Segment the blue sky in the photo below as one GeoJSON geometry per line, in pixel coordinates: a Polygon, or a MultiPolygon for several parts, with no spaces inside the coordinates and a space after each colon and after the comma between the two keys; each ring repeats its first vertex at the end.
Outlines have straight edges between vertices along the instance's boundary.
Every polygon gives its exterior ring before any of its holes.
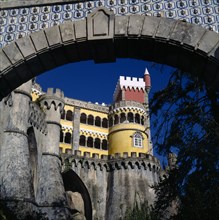
{"type": "Polygon", "coordinates": [[[154,92],[159,90],[165,86],[167,82],[168,78],[168,72],[172,70],[172,68],[161,65],[156,64],[149,62],[131,59],[118,59],[117,62],[113,63],[96,64],[92,61],[86,61],[74,63],[62,66],[53,70],[47,72],[41,75],[37,78],[37,82],[42,86],[45,92],[48,87],[61,88],[64,92],[65,96],[81,100],[102,103],[110,104],[112,101],[113,93],[119,76],[143,77],[145,69],[146,67],[151,75],[152,83],[152,87],[150,95],[151,97],[154,92]]]}
{"type": "MultiPolygon", "coordinates": [[[[165,87],[168,81],[169,75],[173,68],[166,66],[144,61],[131,59],[119,59],[114,63],[95,64],[93,61],[86,61],[74,63],[62,66],[53,70],[46,72],[38,77],[37,76],[37,81],[42,87],[45,92],[48,87],[59,88],[64,92],[65,96],[76,99],[87,101],[110,104],[112,103],[113,93],[117,82],[119,77],[120,76],[143,77],[146,67],[151,75],[152,87],[150,94],[150,98],[152,97],[153,93],[165,87]]],[[[162,162],[164,159],[163,157],[159,156],[155,153],[162,162]]],[[[153,127],[151,127],[152,137],[154,132],[153,127]]]]}

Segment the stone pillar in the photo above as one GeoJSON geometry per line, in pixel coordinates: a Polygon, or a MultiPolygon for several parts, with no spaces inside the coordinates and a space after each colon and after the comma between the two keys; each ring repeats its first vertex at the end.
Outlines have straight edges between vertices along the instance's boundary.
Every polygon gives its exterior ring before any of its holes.
{"type": "Polygon", "coordinates": [[[30,201],[34,201],[33,184],[31,175],[30,160],[27,131],[28,127],[29,110],[30,112],[29,104],[31,100],[30,91],[31,93],[32,82],[30,81],[25,83],[12,92],[7,98],[3,100],[1,114],[4,114],[5,119],[1,125],[3,129],[1,140],[0,153],[0,200],[16,217],[16,219],[25,219],[27,215],[31,213],[31,205],[30,201]]]}
{"type": "Polygon", "coordinates": [[[41,166],[40,170],[38,187],[37,194],[37,203],[42,207],[40,212],[47,213],[47,219],[68,219],[68,210],[64,207],[66,207],[66,199],[63,181],[61,174],[61,159],[59,156],[59,150],[60,130],[61,126],[60,121],[61,112],[64,106],[64,96],[62,92],[57,89],[54,94],[53,89],[49,88],[46,95],[44,95],[39,99],[41,108],[42,108],[46,115],[46,119],[48,131],[47,135],[45,137],[43,145],[42,154],[41,166]]]}
{"type": "Polygon", "coordinates": [[[149,93],[151,89],[151,80],[150,75],[147,69],[146,67],[144,76],[145,86],[145,95],[144,99],[145,105],[147,112],[147,116],[148,118],[146,120],[146,127],[145,125],[147,136],[148,134],[148,140],[149,152],[146,153],[148,153],[152,155],[153,155],[153,148],[151,138],[150,122],[149,107],[149,93]]]}
{"type": "Polygon", "coordinates": [[[80,109],[79,107],[75,107],[74,112],[73,128],[72,141],[72,151],[73,155],[75,150],[79,150],[79,146],[80,132],[80,109]]]}

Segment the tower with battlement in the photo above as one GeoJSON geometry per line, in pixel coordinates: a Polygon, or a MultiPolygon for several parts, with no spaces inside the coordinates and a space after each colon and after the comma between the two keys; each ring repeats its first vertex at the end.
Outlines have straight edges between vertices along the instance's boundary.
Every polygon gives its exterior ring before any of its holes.
{"type": "Polygon", "coordinates": [[[31,94],[30,92],[31,82],[16,90],[0,103],[0,120],[3,125],[0,130],[1,182],[1,195],[8,201],[0,200],[7,211],[15,210],[14,218],[24,219],[31,215],[33,219],[42,219],[46,217],[50,219],[60,218],[65,219],[104,219],[108,220],[125,219],[128,210],[132,209],[135,204],[141,205],[146,202],[152,205],[155,199],[155,195],[152,186],[158,183],[160,174],[160,163],[153,155],[150,134],[149,106],[148,97],[151,87],[150,76],[146,68],[143,78],[120,77],[116,86],[114,94],[114,102],[110,105],[86,102],[65,97],[59,89],[55,90],[51,89],[44,93],[39,85],[33,81],[31,94]],[[6,165],[22,170],[18,179],[25,177],[27,181],[22,180],[20,184],[10,186],[8,181],[13,179],[13,170],[5,174],[6,165]],[[19,145],[18,151],[13,150],[14,139],[19,145]],[[20,151],[22,158],[18,157],[14,158],[20,151]],[[13,159],[13,163],[7,160],[9,158],[13,159]],[[16,125],[16,121],[23,122],[16,125]],[[20,207],[25,207],[20,211],[20,207]]]}

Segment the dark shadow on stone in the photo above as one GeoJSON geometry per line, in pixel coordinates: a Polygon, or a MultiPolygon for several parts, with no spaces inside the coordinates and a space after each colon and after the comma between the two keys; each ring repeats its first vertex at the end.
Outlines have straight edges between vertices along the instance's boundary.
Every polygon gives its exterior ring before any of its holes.
{"type": "Polygon", "coordinates": [[[70,171],[65,172],[62,174],[65,190],[66,191],[79,192],[81,195],[83,199],[84,203],[85,216],[87,220],[92,220],[92,205],[89,193],[85,185],[81,179],[73,170],[68,170],[70,171]]]}

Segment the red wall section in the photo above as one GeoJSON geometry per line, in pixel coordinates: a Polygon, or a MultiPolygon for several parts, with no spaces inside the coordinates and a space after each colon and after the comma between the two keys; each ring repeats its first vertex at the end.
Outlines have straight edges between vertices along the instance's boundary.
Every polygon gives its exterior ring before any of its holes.
{"type": "Polygon", "coordinates": [[[132,90],[128,89],[125,91],[125,99],[126,101],[130,101],[130,100],[142,103],[144,103],[144,91],[142,90],[139,91],[137,88],[137,90],[131,89],[132,90]]]}

